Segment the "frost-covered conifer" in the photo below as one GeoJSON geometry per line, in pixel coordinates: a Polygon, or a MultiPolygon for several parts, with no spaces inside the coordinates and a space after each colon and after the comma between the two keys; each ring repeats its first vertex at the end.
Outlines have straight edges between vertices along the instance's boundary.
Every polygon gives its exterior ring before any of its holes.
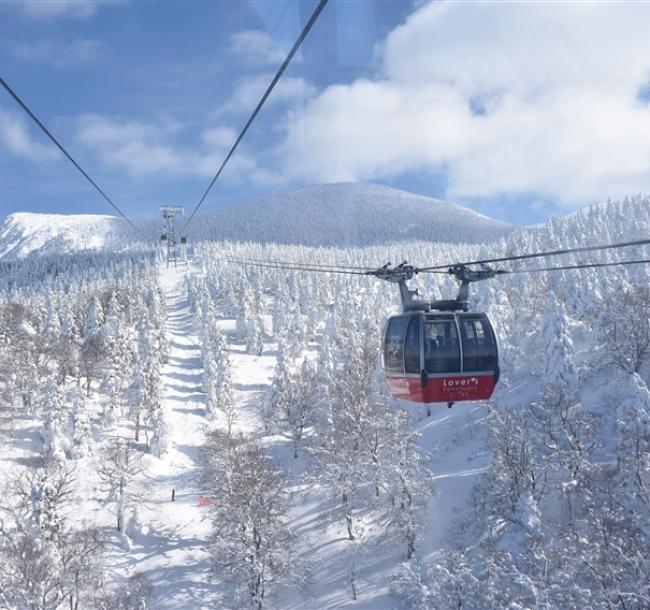
{"type": "Polygon", "coordinates": [[[285,347],[282,343],[278,343],[278,353],[273,380],[266,400],[265,415],[268,420],[277,424],[281,418],[286,417],[289,411],[293,394],[292,383],[292,372],[288,355],[285,347]]]}
{"type": "Polygon", "coordinates": [[[306,347],[306,329],[302,314],[299,306],[296,305],[291,318],[287,331],[287,345],[288,355],[292,358],[296,359],[301,356],[306,347]]]}
{"type": "Polygon", "coordinates": [[[50,339],[50,341],[55,341],[61,335],[61,326],[58,313],[57,308],[54,302],[51,299],[48,303],[44,327],[44,332],[50,339]]]}
{"type": "Polygon", "coordinates": [[[91,302],[90,306],[86,314],[83,330],[84,337],[90,337],[99,331],[104,322],[104,317],[101,305],[98,299],[94,298],[91,302]]]}
{"type": "Polygon", "coordinates": [[[152,437],[150,445],[150,452],[157,457],[161,457],[167,450],[168,445],[167,434],[167,427],[162,407],[159,407],[153,414],[151,419],[152,431],[152,437]]]}
{"type": "Polygon", "coordinates": [[[44,455],[48,460],[61,461],[66,458],[66,452],[69,447],[69,441],[66,435],[66,418],[59,387],[56,381],[55,375],[51,374],[48,378],[46,384],[45,396],[43,406],[43,413],[44,423],[42,432],[43,450],[44,455]]]}
{"type": "Polygon", "coordinates": [[[92,442],[92,432],[90,415],[88,407],[86,403],[85,396],[81,388],[77,387],[72,392],[71,400],[72,400],[71,418],[72,422],[72,457],[77,458],[83,457],[89,452],[92,442]]]}
{"type": "Polygon", "coordinates": [[[218,406],[217,390],[216,392],[218,369],[214,356],[210,350],[204,355],[203,362],[203,390],[206,395],[206,407],[207,415],[211,420],[215,416],[218,406]]]}
{"type": "Polygon", "coordinates": [[[215,397],[218,407],[225,415],[229,434],[231,433],[236,417],[236,405],[234,400],[232,378],[232,364],[228,352],[227,344],[223,335],[219,333],[215,342],[215,348],[217,356],[217,367],[214,387],[215,397]]]}
{"type": "Polygon", "coordinates": [[[246,347],[248,354],[261,355],[264,348],[261,321],[256,318],[247,319],[246,347]]]}
{"type": "Polygon", "coordinates": [[[133,369],[130,383],[127,394],[128,398],[128,412],[129,418],[135,423],[135,441],[139,443],[139,437],[142,420],[142,412],[145,399],[146,386],[145,378],[145,374],[142,362],[138,356],[133,364],[133,369]]]}
{"type": "Polygon", "coordinates": [[[571,399],[576,394],[578,379],[575,367],[573,342],[569,335],[568,320],[564,306],[550,293],[549,298],[549,306],[544,318],[543,334],[545,347],[545,354],[544,358],[545,368],[543,377],[547,393],[553,396],[554,400],[562,401],[571,399]]]}

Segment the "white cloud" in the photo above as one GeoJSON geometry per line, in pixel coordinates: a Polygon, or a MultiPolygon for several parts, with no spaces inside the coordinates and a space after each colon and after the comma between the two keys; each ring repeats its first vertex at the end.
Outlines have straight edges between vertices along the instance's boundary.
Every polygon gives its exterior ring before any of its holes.
{"type": "Polygon", "coordinates": [[[448,196],[455,197],[534,192],[570,204],[650,189],[650,108],[637,101],[637,91],[650,77],[650,41],[645,28],[650,19],[650,3],[459,3],[435,2],[419,8],[387,37],[382,49],[383,65],[378,79],[331,86],[307,102],[304,112],[291,114],[283,149],[286,177],[321,181],[382,179],[411,171],[444,169],[448,179],[448,196]]]}
{"type": "Polygon", "coordinates": [[[234,129],[222,126],[220,127],[206,129],[201,135],[203,140],[208,146],[225,149],[230,147],[235,142],[237,135],[234,129]]]}
{"type": "Polygon", "coordinates": [[[286,53],[282,52],[274,42],[269,33],[262,30],[246,30],[230,36],[230,53],[244,60],[251,65],[279,65],[284,61],[286,53]]]}
{"type": "Polygon", "coordinates": [[[6,110],[0,107],[0,143],[8,152],[14,156],[32,161],[48,161],[56,157],[57,152],[54,147],[48,144],[44,144],[34,139],[30,134],[25,121],[14,113],[6,110]]]}
{"type": "Polygon", "coordinates": [[[25,15],[38,19],[47,19],[68,17],[73,18],[87,18],[93,16],[101,4],[106,2],[101,0],[23,0],[17,4],[23,9],[25,15]]]}
{"type": "MultiPolygon", "coordinates": [[[[263,73],[240,79],[234,88],[230,98],[215,111],[215,116],[238,113],[249,114],[254,110],[272,80],[274,75],[270,73],[263,73]]],[[[315,95],[316,91],[315,87],[300,77],[283,77],[276,85],[266,103],[268,106],[281,104],[300,105],[315,95]]]]}
{"type": "Polygon", "coordinates": [[[89,113],[79,118],[78,138],[82,144],[93,150],[105,165],[125,170],[133,176],[162,172],[183,173],[187,171],[185,158],[182,153],[171,144],[169,131],[159,126],[128,120],[117,119],[89,113]]]}
{"type": "MultiPolygon", "coordinates": [[[[176,123],[164,121],[147,123],[93,114],[79,117],[78,123],[77,138],[81,144],[93,152],[106,167],[124,171],[135,178],[156,175],[162,176],[193,175],[208,177],[215,173],[235,139],[237,133],[229,127],[218,127],[207,129],[201,134],[202,146],[191,147],[178,143],[184,137],[183,128],[176,123]]],[[[227,181],[236,181],[258,172],[256,162],[242,150],[238,150],[237,155],[233,157],[224,176],[227,181]]]]}
{"type": "Polygon", "coordinates": [[[96,59],[102,46],[99,41],[90,39],[78,39],[70,41],[42,40],[34,43],[14,42],[5,43],[14,56],[25,61],[32,61],[43,62],[59,68],[73,67],[87,64],[96,59]]]}

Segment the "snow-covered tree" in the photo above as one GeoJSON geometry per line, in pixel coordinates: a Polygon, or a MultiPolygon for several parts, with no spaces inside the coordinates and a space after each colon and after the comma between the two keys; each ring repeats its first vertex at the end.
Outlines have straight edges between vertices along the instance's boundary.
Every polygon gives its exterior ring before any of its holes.
{"type": "Polygon", "coordinates": [[[92,443],[92,431],[89,407],[85,400],[85,396],[81,388],[77,387],[72,390],[71,400],[72,404],[71,411],[72,445],[71,451],[73,457],[78,458],[84,457],[90,450],[92,443]]]}
{"type": "Polygon", "coordinates": [[[210,541],[210,549],[217,573],[234,583],[238,597],[237,606],[262,610],[271,588],[284,580],[288,573],[291,550],[291,537],[286,518],[287,500],[282,473],[268,459],[261,448],[251,439],[227,439],[218,432],[213,432],[204,450],[203,486],[217,501],[210,507],[213,529],[210,541]]]}
{"type": "Polygon", "coordinates": [[[66,459],[66,452],[69,450],[69,440],[66,434],[67,430],[67,415],[63,403],[59,387],[57,383],[55,374],[51,374],[47,381],[43,409],[44,422],[42,431],[43,453],[47,460],[61,461],[66,459]]]}
{"type": "Polygon", "coordinates": [[[133,482],[142,469],[142,456],[138,451],[126,445],[118,444],[110,447],[102,457],[97,472],[102,482],[106,504],[115,504],[116,520],[116,529],[120,532],[124,532],[125,516],[139,494],[133,489],[133,482]]]}
{"type": "Polygon", "coordinates": [[[246,349],[249,354],[261,355],[263,351],[263,335],[261,321],[255,318],[252,318],[247,320],[246,345],[246,349]]]}
{"type": "Polygon", "coordinates": [[[545,358],[544,381],[548,400],[555,401],[559,403],[572,400],[576,393],[578,380],[574,362],[574,351],[573,342],[570,337],[568,327],[568,320],[564,306],[551,294],[549,298],[549,306],[544,318],[543,334],[545,347],[545,358]]]}
{"type": "Polygon", "coordinates": [[[287,416],[289,412],[293,394],[292,379],[292,371],[288,354],[284,345],[279,342],[277,360],[273,380],[265,404],[265,415],[267,419],[277,425],[280,419],[287,416]]]}

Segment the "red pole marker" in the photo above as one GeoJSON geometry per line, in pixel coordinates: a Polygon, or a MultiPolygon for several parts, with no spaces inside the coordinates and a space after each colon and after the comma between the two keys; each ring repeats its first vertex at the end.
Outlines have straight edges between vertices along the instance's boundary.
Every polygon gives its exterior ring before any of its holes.
{"type": "Polygon", "coordinates": [[[199,506],[204,506],[213,505],[216,501],[212,498],[206,497],[200,494],[198,502],[199,506]]]}

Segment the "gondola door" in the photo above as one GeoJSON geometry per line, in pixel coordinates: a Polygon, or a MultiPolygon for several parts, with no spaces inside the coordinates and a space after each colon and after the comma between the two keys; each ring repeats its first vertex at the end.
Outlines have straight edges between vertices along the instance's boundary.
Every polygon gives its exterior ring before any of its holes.
{"type": "Polygon", "coordinates": [[[403,315],[390,318],[384,336],[384,344],[383,363],[388,385],[393,396],[407,400],[419,402],[424,402],[423,387],[421,375],[422,369],[422,325],[423,317],[421,313],[408,313],[403,315]]]}

